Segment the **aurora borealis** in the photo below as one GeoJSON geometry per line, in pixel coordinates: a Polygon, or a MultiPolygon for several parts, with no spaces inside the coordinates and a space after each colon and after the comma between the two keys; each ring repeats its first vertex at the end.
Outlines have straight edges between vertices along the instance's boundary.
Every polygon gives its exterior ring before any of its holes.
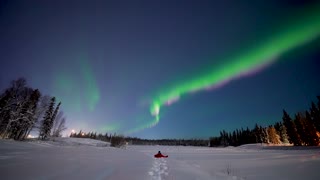
{"type": "Polygon", "coordinates": [[[228,62],[215,67],[206,75],[190,79],[167,90],[159,94],[153,101],[150,110],[152,115],[156,117],[153,125],[159,122],[159,115],[161,106],[166,105],[170,105],[178,100],[184,94],[204,89],[221,87],[232,80],[261,69],[262,70],[270,64],[278,60],[281,55],[288,52],[313,40],[317,39],[320,35],[320,12],[318,8],[314,8],[307,12],[299,21],[289,25],[283,30],[279,30],[280,32],[267,39],[256,47],[234,57],[223,61],[224,62],[228,62]]]}
{"type": "Polygon", "coordinates": [[[76,111],[80,111],[82,110],[81,106],[85,106],[84,109],[88,109],[89,111],[93,111],[100,98],[100,93],[97,85],[95,81],[95,78],[89,64],[83,58],[85,57],[79,57],[79,66],[73,67],[80,71],[79,72],[80,77],[77,77],[67,72],[69,70],[65,70],[61,73],[59,73],[55,81],[54,88],[55,86],[55,94],[62,99],[69,97],[76,97],[72,101],[72,105],[67,106],[76,111]],[[79,87],[77,81],[79,80],[83,81],[84,85],[81,87],[79,87]],[[83,91],[79,91],[80,88],[83,91]]]}
{"type": "Polygon", "coordinates": [[[5,1],[0,3],[0,28],[0,46],[1,58],[0,87],[2,91],[12,79],[22,76],[33,86],[38,88],[43,92],[57,97],[66,116],[68,129],[126,134],[146,138],[189,138],[208,137],[218,134],[221,129],[231,130],[243,126],[252,126],[256,123],[266,125],[280,120],[283,107],[292,113],[306,108],[320,91],[320,76],[316,75],[319,69],[320,45],[320,1],[285,0],[281,1],[273,0],[267,2],[227,1],[213,1],[205,0],[198,2],[186,0],[183,4],[178,1],[169,1],[151,2],[146,0],[121,3],[117,1],[98,2],[89,4],[84,1],[72,0],[64,3],[5,1]]]}

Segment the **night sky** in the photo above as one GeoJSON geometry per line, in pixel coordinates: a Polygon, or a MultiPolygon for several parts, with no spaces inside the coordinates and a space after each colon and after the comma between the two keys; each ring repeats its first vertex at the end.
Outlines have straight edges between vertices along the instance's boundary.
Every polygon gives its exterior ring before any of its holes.
{"type": "Polygon", "coordinates": [[[72,129],[79,131],[115,132],[143,138],[206,138],[217,135],[221,129],[230,130],[242,127],[253,127],[255,123],[265,126],[281,120],[284,107],[290,114],[306,110],[320,92],[320,1],[284,0],[253,1],[225,0],[193,0],[97,1],[72,0],[64,1],[45,1],[41,0],[10,1],[0,1],[0,88],[2,92],[9,85],[10,81],[24,76],[31,87],[40,89],[42,93],[54,96],[62,103],[61,108],[67,118],[68,134],[72,129]]]}

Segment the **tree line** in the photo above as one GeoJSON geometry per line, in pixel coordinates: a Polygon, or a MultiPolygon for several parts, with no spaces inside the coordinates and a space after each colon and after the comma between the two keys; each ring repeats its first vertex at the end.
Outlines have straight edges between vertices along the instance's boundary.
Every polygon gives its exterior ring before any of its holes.
{"type": "Polygon", "coordinates": [[[23,140],[27,138],[32,131],[38,131],[39,139],[45,140],[52,136],[58,137],[62,136],[62,132],[66,129],[65,122],[66,124],[66,119],[63,114],[63,112],[59,110],[61,103],[60,101],[56,106],[56,98],[46,95],[42,96],[41,92],[37,89],[32,88],[27,86],[27,82],[25,78],[20,78],[11,82],[9,87],[3,91],[0,95],[0,138],[8,138],[16,140],[23,140]]]}
{"type": "Polygon", "coordinates": [[[303,112],[299,112],[295,114],[293,118],[283,109],[283,113],[282,122],[277,122],[274,124],[267,127],[263,127],[256,124],[253,129],[245,128],[237,129],[231,132],[227,132],[223,129],[220,133],[220,136],[210,138],[210,146],[237,146],[245,144],[254,143],[281,144],[291,143],[295,146],[318,146],[320,143],[320,96],[317,96],[318,103],[311,102],[311,107],[307,110],[303,112]]]}
{"type": "Polygon", "coordinates": [[[87,138],[104,141],[106,142],[110,142],[111,143],[110,145],[114,147],[121,147],[127,144],[127,142],[124,136],[120,135],[115,134],[117,133],[111,134],[105,133],[104,135],[101,133],[97,134],[96,132],[92,132],[86,133],[81,130],[77,133],[78,132],[72,132],[70,135],[70,137],[75,138],[87,138]]]}
{"type": "Polygon", "coordinates": [[[109,142],[113,136],[118,136],[115,134],[112,135],[111,133],[109,134],[107,133],[103,134],[101,133],[97,134],[97,132],[87,132],[89,133],[84,132],[81,130],[78,132],[72,132],[70,135],[70,137],[77,138],[88,138],[93,139],[100,140],[104,141],[109,142]]]}
{"type": "Polygon", "coordinates": [[[209,141],[208,140],[200,139],[150,139],[143,139],[135,137],[124,136],[119,134],[113,133],[107,133],[103,134],[101,133],[97,134],[97,132],[90,132],[86,133],[81,130],[78,132],[74,132],[70,134],[70,137],[77,138],[87,138],[110,142],[116,146],[127,144],[138,145],[169,145],[190,146],[208,146],[209,141]]]}
{"type": "Polygon", "coordinates": [[[176,146],[208,146],[209,142],[208,140],[204,139],[142,139],[134,137],[125,137],[126,141],[130,144],[141,145],[157,145],[176,146]]]}
{"type": "Polygon", "coordinates": [[[143,139],[135,137],[127,137],[120,135],[108,133],[103,134],[94,132],[85,133],[81,131],[77,133],[71,133],[70,137],[81,138],[88,138],[111,142],[115,142],[116,146],[125,144],[142,145],[156,145],[201,146],[209,146],[213,147],[218,146],[239,146],[245,144],[255,143],[278,144],[292,144],[296,146],[318,146],[320,143],[320,96],[316,96],[318,100],[317,104],[312,101],[311,106],[307,111],[296,113],[292,119],[284,109],[282,120],[266,127],[256,124],[253,129],[246,128],[242,128],[229,132],[224,130],[220,131],[220,136],[208,138],[210,140],[202,139],[143,139]]]}

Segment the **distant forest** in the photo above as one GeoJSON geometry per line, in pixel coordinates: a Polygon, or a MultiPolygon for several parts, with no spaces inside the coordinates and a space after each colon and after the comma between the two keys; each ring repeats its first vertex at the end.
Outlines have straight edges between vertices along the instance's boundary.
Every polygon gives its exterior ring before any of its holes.
{"type": "Polygon", "coordinates": [[[81,131],[76,133],[72,133],[70,137],[98,139],[104,141],[110,142],[114,146],[122,146],[126,144],[145,145],[170,145],[193,146],[209,146],[213,147],[224,146],[239,146],[245,144],[255,143],[278,144],[291,144],[295,146],[320,146],[320,96],[317,96],[317,104],[312,101],[310,109],[305,111],[296,113],[292,119],[284,109],[283,112],[282,122],[277,122],[274,124],[267,127],[263,127],[257,124],[253,129],[245,128],[247,129],[240,128],[228,133],[224,130],[220,131],[220,136],[216,137],[212,137],[208,140],[200,139],[162,139],[158,140],[142,139],[134,137],[125,137],[120,135],[108,133],[103,134],[99,134],[92,132],[86,133],[81,131]]]}
{"type": "Polygon", "coordinates": [[[318,103],[316,104],[312,101],[310,109],[303,112],[299,112],[294,115],[294,118],[291,118],[289,114],[283,109],[283,113],[282,122],[277,122],[273,125],[266,127],[261,127],[257,123],[253,129],[245,128],[237,129],[231,132],[221,131],[219,137],[214,137],[210,138],[210,146],[237,146],[245,144],[256,143],[279,144],[287,144],[289,143],[295,146],[320,146],[320,96],[317,96],[318,103]]]}
{"type": "Polygon", "coordinates": [[[50,137],[57,137],[62,136],[62,132],[66,129],[65,122],[66,124],[66,119],[63,114],[63,112],[59,110],[61,103],[60,101],[55,107],[56,100],[55,97],[51,97],[47,95],[42,96],[40,91],[31,87],[27,86],[27,81],[23,78],[19,78],[19,79],[12,81],[9,87],[3,91],[0,95],[0,138],[8,138],[16,140],[23,140],[30,136],[30,131],[37,131],[39,135],[39,139],[44,140],[48,139],[50,137]]]}
{"type": "Polygon", "coordinates": [[[171,145],[192,146],[208,146],[209,142],[209,140],[199,139],[159,139],[157,140],[143,139],[135,137],[125,137],[121,135],[119,135],[115,133],[114,134],[110,133],[111,134],[105,133],[106,134],[99,133],[99,134],[91,132],[87,133],[83,132],[80,129],[80,132],[71,133],[70,137],[81,138],[88,138],[100,140],[108,142],[111,142],[111,145],[117,147],[122,146],[127,144],[136,145],[171,145]]]}

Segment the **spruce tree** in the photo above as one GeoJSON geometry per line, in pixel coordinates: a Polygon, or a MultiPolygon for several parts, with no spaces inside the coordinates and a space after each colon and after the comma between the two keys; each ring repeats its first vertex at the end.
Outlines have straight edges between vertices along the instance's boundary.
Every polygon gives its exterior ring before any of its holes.
{"type": "Polygon", "coordinates": [[[50,104],[46,112],[43,120],[41,125],[39,137],[44,140],[45,139],[48,137],[49,137],[51,129],[52,118],[53,112],[55,101],[55,97],[52,97],[51,100],[50,104]]]}
{"type": "Polygon", "coordinates": [[[236,132],[234,129],[232,132],[232,138],[231,143],[232,141],[232,146],[236,146],[237,142],[237,137],[236,132]]]}
{"type": "Polygon", "coordinates": [[[307,110],[306,113],[306,120],[305,118],[306,124],[306,129],[305,129],[307,140],[307,145],[311,146],[315,146],[319,145],[319,137],[317,135],[317,131],[312,122],[310,113],[307,110]]]}
{"type": "Polygon", "coordinates": [[[311,105],[310,112],[310,116],[311,120],[315,127],[318,132],[320,132],[320,110],[314,102],[312,102],[311,105]]]}
{"type": "Polygon", "coordinates": [[[283,118],[283,123],[286,128],[288,139],[288,141],[296,146],[300,146],[301,144],[301,142],[299,136],[297,132],[296,127],[294,123],[288,114],[284,109],[283,111],[283,115],[282,120],[283,118]]]}
{"type": "Polygon", "coordinates": [[[54,123],[54,122],[56,119],[57,113],[58,115],[59,108],[61,104],[61,103],[60,101],[54,111],[50,120],[49,128],[50,130],[49,135],[53,127],[54,123]]]}
{"type": "Polygon", "coordinates": [[[261,126],[260,125],[259,129],[261,136],[261,143],[268,143],[268,135],[266,131],[266,128],[264,128],[261,126]]]}
{"type": "Polygon", "coordinates": [[[303,145],[307,145],[307,140],[308,142],[305,130],[305,123],[303,117],[304,116],[300,113],[299,113],[295,115],[294,123],[296,127],[297,132],[300,138],[301,144],[303,145]]]}
{"type": "Polygon", "coordinates": [[[79,138],[81,137],[83,133],[81,129],[77,135],[75,136],[79,138]]]}
{"type": "Polygon", "coordinates": [[[280,137],[280,141],[283,143],[288,143],[288,138],[286,128],[281,122],[280,125],[279,133],[280,137]]]}
{"type": "Polygon", "coordinates": [[[30,96],[30,97],[26,102],[22,108],[21,115],[20,124],[19,128],[14,137],[14,139],[19,140],[23,140],[26,136],[29,131],[29,129],[32,129],[33,121],[35,120],[34,117],[37,105],[38,102],[41,95],[39,90],[37,89],[35,90],[33,90],[31,95],[30,96]]]}
{"type": "Polygon", "coordinates": [[[275,144],[280,144],[280,138],[276,131],[276,130],[273,126],[269,126],[267,129],[269,140],[270,143],[275,144]]]}
{"type": "Polygon", "coordinates": [[[273,127],[277,130],[275,131],[280,132],[281,123],[277,122],[276,122],[274,126],[273,127]]]}
{"type": "Polygon", "coordinates": [[[237,139],[236,146],[239,146],[240,144],[241,135],[239,129],[236,129],[236,133],[237,139]]]}
{"type": "Polygon", "coordinates": [[[8,106],[9,102],[11,99],[11,94],[9,90],[7,90],[2,94],[0,96],[0,125],[4,119],[3,115],[4,116],[5,109],[6,110],[8,110],[8,106]]]}
{"type": "Polygon", "coordinates": [[[256,143],[262,143],[262,133],[260,128],[257,123],[256,125],[255,123],[255,127],[253,131],[256,139],[256,143]]]}

